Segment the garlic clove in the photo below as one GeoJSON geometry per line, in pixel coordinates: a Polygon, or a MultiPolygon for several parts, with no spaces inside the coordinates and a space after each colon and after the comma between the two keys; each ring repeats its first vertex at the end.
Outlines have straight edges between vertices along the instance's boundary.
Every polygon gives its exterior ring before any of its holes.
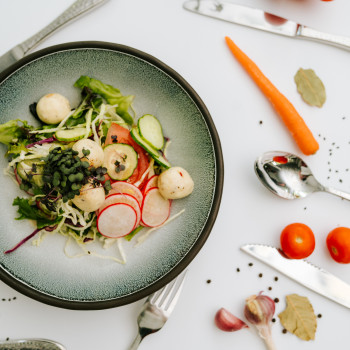
{"type": "Polygon", "coordinates": [[[215,316],[215,323],[218,328],[223,331],[230,332],[238,331],[239,330],[243,328],[249,328],[249,326],[243,321],[235,316],[227,310],[224,308],[220,308],[217,312],[215,316]]]}

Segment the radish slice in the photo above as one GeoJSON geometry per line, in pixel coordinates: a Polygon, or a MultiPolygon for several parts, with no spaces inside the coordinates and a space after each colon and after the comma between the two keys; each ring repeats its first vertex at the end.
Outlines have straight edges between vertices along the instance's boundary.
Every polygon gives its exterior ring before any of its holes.
{"type": "Polygon", "coordinates": [[[128,194],[131,195],[136,198],[139,203],[140,207],[142,204],[143,197],[142,193],[139,188],[134,185],[124,181],[118,181],[111,184],[112,188],[109,192],[109,195],[117,193],[121,194],[122,193],[128,194]]]}
{"type": "Polygon", "coordinates": [[[109,206],[103,209],[100,213],[97,218],[97,228],[100,233],[104,236],[110,238],[119,238],[124,236],[130,233],[134,229],[137,218],[136,212],[130,205],[123,203],[117,203],[109,206]]]}
{"type": "Polygon", "coordinates": [[[164,198],[160,193],[158,188],[151,188],[147,193],[144,198],[142,206],[142,212],[141,221],[143,225],[150,227],[156,227],[162,225],[168,218],[170,214],[170,210],[171,202],[170,200],[164,198]]]}
{"type": "Polygon", "coordinates": [[[148,180],[145,186],[144,185],[143,194],[145,195],[149,189],[156,187],[158,187],[158,179],[159,175],[154,175],[149,179],[148,180]]]}
{"type": "Polygon", "coordinates": [[[136,223],[135,224],[135,228],[139,225],[141,218],[141,211],[140,206],[136,198],[128,194],[122,194],[118,193],[116,194],[112,194],[107,196],[103,204],[98,210],[98,215],[105,208],[113,204],[120,203],[122,203],[130,205],[135,211],[137,215],[136,223]]]}

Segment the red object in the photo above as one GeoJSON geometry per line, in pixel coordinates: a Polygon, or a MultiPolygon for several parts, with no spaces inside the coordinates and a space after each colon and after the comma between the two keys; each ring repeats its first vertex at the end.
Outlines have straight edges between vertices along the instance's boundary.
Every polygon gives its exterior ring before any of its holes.
{"type": "Polygon", "coordinates": [[[292,259],[303,259],[311,255],[315,248],[315,238],[313,233],[311,229],[307,225],[300,223],[294,223],[285,227],[282,232],[280,238],[281,247],[286,256],[292,259]]]}
{"type": "Polygon", "coordinates": [[[237,331],[243,328],[249,328],[249,326],[243,321],[224,308],[220,308],[217,312],[214,319],[216,326],[221,330],[227,332],[232,332],[237,331]]]}
{"type": "Polygon", "coordinates": [[[289,161],[288,160],[286,157],[282,156],[276,156],[273,158],[273,162],[274,161],[281,164],[285,164],[289,161]]]}
{"type": "Polygon", "coordinates": [[[264,13],[264,18],[265,16],[266,21],[273,25],[278,26],[287,22],[287,19],[281,17],[268,13],[264,13]]]}
{"type": "Polygon", "coordinates": [[[148,179],[144,186],[143,190],[143,194],[144,196],[147,192],[149,190],[155,187],[158,187],[158,179],[159,175],[153,175],[152,177],[148,179]]]}
{"type": "MultiPolygon", "coordinates": [[[[124,143],[132,146],[138,154],[139,158],[138,159],[138,164],[134,172],[127,181],[128,182],[133,184],[140,180],[142,176],[149,166],[149,159],[148,155],[145,150],[134,141],[131,136],[129,130],[115,123],[112,123],[108,131],[105,143],[105,145],[116,143],[124,143]]],[[[145,181],[147,181],[147,177],[145,177],[144,181],[138,186],[139,188],[143,187],[145,181]]]]}
{"type": "Polygon", "coordinates": [[[350,229],[345,227],[338,227],[330,232],[327,237],[326,244],[331,256],[336,262],[346,264],[350,263],[350,229]]]}
{"type": "Polygon", "coordinates": [[[96,224],[97,226],[97,230],[104,236],[108,238],[119,238],[128,235],[135,227],[137,220],[137,214],[134,208],[128,204],[122,203],[115,203],[117,204],[112,204],[103,209],[98,215],[96,224]]]}
{"type": "Polygon", "coordinates": [[[98,215],[105,208],[113,204],[122,203],[130,205],[135,211],[137,216],[135,224],[134,229],[139,225],[141,218],[141,209],[139,203],[137,199],[131,195],[126,193],[115,193],[107,196],[105,200],[103,205],[98,209],[97,214],[98,215]]]}
{"type": "Polygon", "coordinates": [[[141,218],[141,222],[144,226],[153,227],[157,227],[161,225],[169,218],[171,205],[172,201],[168,199],[163,198],[160,193],[158,187],[154,187],[149,189],[145,195],[143,201],[141,209],[142,214],[141,218]]]}

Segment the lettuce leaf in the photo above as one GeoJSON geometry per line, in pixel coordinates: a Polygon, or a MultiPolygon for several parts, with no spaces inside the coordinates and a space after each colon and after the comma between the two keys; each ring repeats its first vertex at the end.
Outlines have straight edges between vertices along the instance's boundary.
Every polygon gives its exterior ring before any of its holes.
{"type": "Polygon", "coordinates": [[[11,120],[3,124],[0,124],[0,142],[8,146],[12,144],[19,143],[23,140],[28,138],[28,135],[29,131],[33,129],[33,127],[28,125],[27,121],[25,121],[18,119],[14,119],[16,120],[11,120]]]}
{"type": "Polygon", "coordinates": [[[133,118],[128,111],[133,101],[134,97],[135,96],[131,95],[123,96],[119,89],[95,79],[87,76],[82,76],[75,82],[74,86],[83,89],[84,87],[90,89],[94,93],[99,95],[105,99],[107,103],[113,105],[117,104],[116,110],[117,114],[123,118],[125,122],[132,126],[133,122],[133,118]]]}
{"type": "Polygon", "coordinates": [[[13,206],[19,206],[17,211],[20,215],[15,220],[21,220],[26,219],[35,220],[37,224],[38,229],[48,226],[52,226],[57,224],[62,218],[59,216],[53,219],[48,217],[45,213],[40,210],[34,205],[30,205],[30,199],[17,197],[13,202],[13,206]]]}

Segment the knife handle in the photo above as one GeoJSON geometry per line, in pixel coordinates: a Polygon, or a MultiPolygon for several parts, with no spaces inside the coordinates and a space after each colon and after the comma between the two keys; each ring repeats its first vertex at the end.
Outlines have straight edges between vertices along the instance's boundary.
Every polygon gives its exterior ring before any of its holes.
{"type": "Polygon", "coordinates": [[[311,39],[319,42],[332,45],[343,49],[350,50],[350,38],[342,36],[330,34],[318,31],[314,29],[300,25],[297,32],[297,36],[301,38],[311,39]]]}
{"type": "Polygon", "coordinates": [[[107,0],[77,0],[60,15],[54,20],[41,30],[23,42],[19,44],[12,49],[15,54],[15,58],[18,60],[27,54],[31,50],[36,47],[39,43],[48,37],[56,31],[73,20],[77,18],[81,15],[89,11],[107,0]]]}

